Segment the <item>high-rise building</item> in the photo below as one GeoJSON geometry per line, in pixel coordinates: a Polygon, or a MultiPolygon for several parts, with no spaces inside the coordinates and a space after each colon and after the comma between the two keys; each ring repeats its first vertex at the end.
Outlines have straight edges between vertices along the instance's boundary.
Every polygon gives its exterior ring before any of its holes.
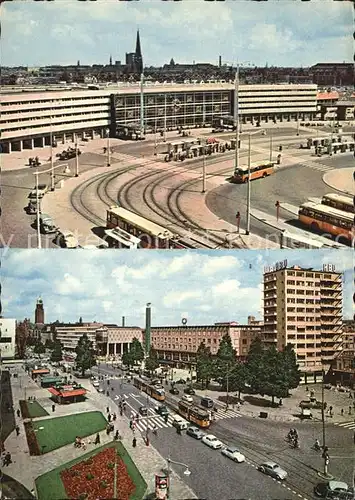
{"type": "Polygon", "coordinates": [[[143,62],[141,50],[140,37],[139,30],[137,30],[136,46],[135,53],[135,72],[139,74],[140,76],[143,72],[143,62]]]}
{"type": "Polygon", "coordinates": [[[11,359],[15,357],[16,347],[16,319],[10,319],[0,318],[0,359],[11,359]]]}
{"type": "Polygon", "coordinates": [[[295,266],[289,267],[286,260],[264,269],[264,328],[265,342],[274,343],[280,351],[289,343],[293,344],[302,375],[306,382],[311,375],[316,382],[322,375],[322,370],[327,371],[333,363],[337,353],[341,348],[342,326],[342,274],[335,271],[335,267],[331,265],[324,265],[322,271],[295,266]]]}
{"type": "Polygon", "coordinates": [[[40,297],[37,301],[36,305],[35,314],[35,323],[36,325],[40,324],[44,324],[44,309],[43,302],[41,298],[40,297]]]}

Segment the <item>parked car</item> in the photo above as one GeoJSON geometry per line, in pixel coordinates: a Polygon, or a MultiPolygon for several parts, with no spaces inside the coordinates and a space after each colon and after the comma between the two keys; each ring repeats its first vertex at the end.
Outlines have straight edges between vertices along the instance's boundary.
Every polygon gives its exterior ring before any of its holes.
{"type": "Polygon", "coordinates": [[[351,500],[354,498],[353,493],[349,487],[345,482],[331,480],[331,481],[319,483],[315,486],[314,491],[315,495],[322,498],[331,499],[351,500]]]}
{"type": "Polygon", "coordinates": [[[214,435],[210,434],[203,436],[201,442],[213,449],[220,449],[223,447],[223,443],[217,439],[214,435]]]}
{"type": "Polygon", "coordinates": [[[169,410],[168,409],[165,405],[160,405],[162,406],[155,407],[155,410],[159,415],[164,416],[169,414],[169,410]]]}
{"type": "Polygon", "coordinates": [[[62,230],[64,231],[60,231],[57,240],[60,246],[65,248],[69,248],[71,249],[80,247],[77,239],[73,234],[72,232],[67,230],[62,230]]]}
{"type": "Polygon", "coordinates": [[[282,480],[286,479],[287,475],[287,472],[280,467],[277,463],[270,461],[266,461],[268,462],[264,462],[258,466],[258,470],[278,480],[282,480]]]}
{"type": "MultiPolygon", "coordinates": [[[[37,214],[37,200],[35,199],[30,199],[27,208],[27,213],[31,215],[36,214],[37,214]]],[[[41,201],[39,198],[38,202],[39,200],[38,206],[39,204],[39,211],[41,214],[41,201]]]]}
{"type": "Polygon", "coordinates": [[[194,395],[196,394],[194,389],[191,387],[186,387],[184,390],[184,392],[185,394],[194,395]]]}
{"type": "Polygon", "coordinates": [[[213,408],[214,404],[213,400],[211,398],[207,397],[203,397],[200,402],[201,406],[205,407],[206,408],[213,408]]]}
{"type": "MultiPolygon", "coordinates": [[[[54,233],[58,230],[50,216],[46,214],[41,213],[40,218],[40,231],[46,234],[54,233]]],[[[36,223],[37,225],[37,220],[36,223]]]]}
{"type": "Polygon", "coordinates": [[[186,433],[188,435],[198,440],[201,440],[206,434],[206,433],[202,431],[197,427],[191,426],[187,428],[186,433]]]}
{"type": "Polygon", "coordinates": [[[148,411],[147,407],[143,406],[142,405],[139,409],[139,413],[143,416],[147,416],[148,415],[148,411]]]}
{"type": "Polygon", "coordinates": [[[171,387],[169,391],[171,394],[177,395],[179,394],[179,390],[177,388],[173,387],[171,387]]]}
{"type": "MultiPolygon", "coordinates": [[[[41,198],[46,194],[48,190],[48,186],[45,184],[39,184],[38,187],[38,197],[41,198]]],[[[28,198],[32,199],[36,199],[37,195],[36,186],[30,193],[28,197],[28,198]]]]}
{"type": "Polygon", "coordinates": [[[174,382],[177,384],[184,384],[187,382],[183,379],[180,379],[174,382]]]}
{"type": "Polygon", "coordinates": [[[221,450],[221,453],[225,456],[236,462],[240,463],[245,461],[245,456],[235,447],[226,447],[221,450]]]}
{"type": "Polygon", "coordinates": [[[184,394],[182,397],[182,401],[184,401],[188,403],[193,403],[193,399],[191,395],[184,394]]]}

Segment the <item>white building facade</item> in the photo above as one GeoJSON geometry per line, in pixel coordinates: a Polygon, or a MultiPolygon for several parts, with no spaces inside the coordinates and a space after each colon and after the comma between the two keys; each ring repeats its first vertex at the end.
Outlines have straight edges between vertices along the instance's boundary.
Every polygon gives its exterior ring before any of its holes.
{"type": "Polygon", "coordinates": [[[16,344],[15,340],[16,334],[16,319],[8,319],[0,318],[0,358],[5,359],[11,359],[15,358],[16,348],[16,344]]]}

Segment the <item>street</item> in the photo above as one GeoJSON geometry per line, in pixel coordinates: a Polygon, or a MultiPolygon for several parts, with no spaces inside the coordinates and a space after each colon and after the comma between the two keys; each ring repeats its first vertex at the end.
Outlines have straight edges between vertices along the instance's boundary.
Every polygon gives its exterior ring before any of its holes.
{"type": "MultiPolygon", "coordinates": [[[[313,499],[313,487],[322,480],[318,475],[318,471],[322,471],[324,463],[320,453],[312,449],[315,439],[322,440],[322,427],[320,422],[302,422],[291,425],[298,430],[300,438],[300,449],[292,449],[285,439],[291,423],[243,417],[242,409],[238,412],[231,409],[226,414],[221,406],[218,412],[217,421],[211,425],[209,432],[213,434],[225,444],[235,446],[246,456],[246,462],[241,464],[234,463],[226,458],[217,450],[212,450],[184,433],[180,436],[172,426],[171,415],[167,424],[153,409],[160,404],[138,390],[124,379],[103,381],[101,386],[109,389],[110,397],[115,400],[122,394],[127,403],[126,417],[128,422],[132,411],[138,412],[140,406],[146,406],[148,410],[148,423],[150,430],[155,424],[158,428],[158,435],[148,432],[153,446],[164,456],[186,464],[192,472],[185,482],[202,498],[211,499],[251,498],[256,499],[290,499],[297,495],[302,498],[313,499]],[[289,473],[283,485],[256,470],[256,466],[266,460],[275,461],[289,473]]],[[[330,453],[330,471],[335,478],[352,484],[352,473],[354,454],[352,430],[326,424],[326,438],[330,453]]],[[[107,374],[121,377],[121,371],[108,365],[100,366],[100,374],[107,374]]],[[[147,419],[139,417],[136,434],[146,435],[147,419]]],[[[180,398],[167,394],[167,404],[175,402],[180,398]]],[[[175,472],[182,474],[181,468],[177,467],[175,472]]],[[[184,386],[178,386],[182,393],[184,386]]]]}
{"type": "MultiPolygon", "coordinates": [[[[77,224],[70,220],[74,215],[92,224],[105,221],[105,209],[118,201],[127,208],[132,209],[162,225],[177,230],[190,227],[192,231],[197,228],[192,208],[181,200],[183,194],[195,189],[201,175],[202,157],[184,162],[166,164],[163,170],[154,168],[154,160],[150,159],[154,149],[154,140],[151,136],[147,141],[122,142],[113,148],[119,170],[105,174],[105,170],[97,177],[76,185],[64,215],[61,209],[61,229],[76,229],[77,224]],[[125,169],[124,157],[134,162],[134,168],[125,169]]],[[[275,216],[275,202],[287,203],[298,206],[310,197],[319,197],[333,190],[323,182],[323,174],[335,168],[352,167],[353,156],[347,153],[317,158],[311,156],[312,151],[294,149],[309,135],[315,135],[315,131],[305,131],[297,138],[294,129],[272,129],[273,151],[275,158],[278,144],[283,144],[286,156],[292,148],[292,155],[298,163],[280,168],[274,175],[251,183],[251,232],[265,238],[278,231],[253,216],[253,209],[275,216]]],[[[24,248],[36,247],[36,231],[34,225],[35,216],[26,215],[27,195],[33,189],[35,182],[33,170],[28,167],[20,170],[4,171],[2,175],[3,214],[2,245],[24,248]]],[[[206,159],[209,188],[206,197],[206,206],[213,215],[230,224],[230,228],[235,226],[235,215],[238,210],[241,214],[240,227],[243,231],[246,226],[247,185],[226,184],[225,179],[233,171],[234,152],[210,157],[206,159]]],[[[85,173],[92,169],[106,165],[107,155],[89,151],[80,155],[80,172],[85,173]]],[[[264,150],[268,152],[270,137],[255,136],[252,145],[252,158],[261,158],[264,150]]],[[[52,235],[43,235],[42,248],[56,247],[52,235]]],[[[247,158],[246,141],[244,136],[240,153],[240,164],[246,164],[247,158]]],[[[42,174],[40,182],[50,184],[49,174],[42,174]]],[[[72,174],[75,168],[75,158],[68,161],[72,174]]],[[[58,195],[49,193],[45,196],[50,208],[50,197],[58,195]]],[[[222,141],[230,135],[219,134],[222,141]]],[[[39,171],[49,168],[47,164],[40,167],[39,171]]],[[[290,226],[297,225],[297,221],[290,220],[290,226]]],[[[208,220],[203,225],[208,232],[208,220]]],[[[294,219],[290,214],[286,215],[287,219],[294,219]]],[[[56,209],[53,204],[54,220],[56,209]]],[[[178,139],[173,137],[168,140],[178,139]]]]}

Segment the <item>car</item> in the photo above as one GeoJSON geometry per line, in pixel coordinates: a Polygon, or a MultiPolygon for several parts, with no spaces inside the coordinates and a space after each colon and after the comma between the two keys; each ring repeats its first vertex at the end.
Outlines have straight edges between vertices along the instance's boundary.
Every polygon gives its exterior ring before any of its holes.
{"type": "Polygon", "coordinates": [[[179,394],[179,390],[177,388],[173,387],[171,387],[169,391],[171,394],[177,395],[179,394]]]}
{"type": "Polygon", "coordinates": [[[244,462],[245,460],[245,456],[235,447],[226,447],[221,450],[221,453],[225,456],[238,463],[244,462]]]}
{"type": "Polygon", "coordinates": [[[223,447],[223,443],[217,439],[214,435],[210,434],[203,436],[201,442],[213,449],[220,449],[223,447]]]}
{"type": "Polygon", "coordinates": [[[184,384],[187,382],[183,379],[180,379],[174,382],[177,384],[184,384]]]}
{"type": "MultiPolygon", "coordinates": [[[[40,228],[42,232],[46,234],[53,233],[57,232],[57,229],[53,221],[49,215],[42,213],[41,212],[40,219],[40,228]]],[[[37,219],[35,223],[37,226],[37,219]]]]}
{"type": "Polygon", "coordinates": [[[315,486],[314,490],[314,494],[319,497],[329,499],[334,499],[349,500],[354,498],[354,494],[349,487],[345,482],[331,480],[331,481],[319,483],[315,486]]]}
{"type": "MultiPolygon", "coordinates": [[[[46,194],[48,190],[48,186],[45,184],[38,184],[38,197],[41,198],[46,194]]],[[[37,195],[37,188],[35,187],[30,193],[28,197],[28,198],[32,199],[36,199],[37,195]]]]}
{"type": "Polygon", "coordinates": [[[184,394],[182,398],[182,401],[184,401],[188,403],[193,403],[193,399],[191,395],[184,394]]]}
{"type": "Polygon", "coordinates": [[[268,462],[264,462],[258,466],[258,470],[278,480],[285,480],[287,476],[287,472],[280,467],[277,463],[270,461],[266,461],[268,462]]]}
{"type": "Polygon", "coordinates": [[[155,407],[155,410],[159,415],[164,416],[169,414],[169,410],[168,409],[165,405],[160,405],[162,406],[155,407]]]}
{"type": "Polygon", "coordinates": [[[95,382],[92,382],[93,387],[97,388],[100,387],[100,383],[97,381],[93,381],[95,382]]]}
{"type": "Polygon", "coordinates": [[[148,411],[147,407],[143,406],[142,405],[139,409],[139,411],[140,415],[145,416],[147,416],[148,412],[148,411]]]}
{"type": "Polygon", "coordinates": [[[80,247],[77,239],[72,232],[67,230],[62,230],[59,234],[57,239],[61,247],[67,248],[71,249],[80,247]]]}
{"type": "Polygon", "coordinates": [[[194,395],[196,394],[194,389],[191,387],[186,387],[184,390],[184,392],[185,394],[194,395]]]}
{"type": "Polygon", "coordinates": [[[186,433],[188,435],[198,440],[201,440],[206,434],[206,433],[202,431],[197,427],[191,426],[187,428],[186,433]]]}
{"type": "Polygon", "coordinates": [[[180,429],[181,430],[186,430],[188,427],[188,422],[179,415],[174,415],[173,418],[172,425],[175,427],[180,429]]]}

